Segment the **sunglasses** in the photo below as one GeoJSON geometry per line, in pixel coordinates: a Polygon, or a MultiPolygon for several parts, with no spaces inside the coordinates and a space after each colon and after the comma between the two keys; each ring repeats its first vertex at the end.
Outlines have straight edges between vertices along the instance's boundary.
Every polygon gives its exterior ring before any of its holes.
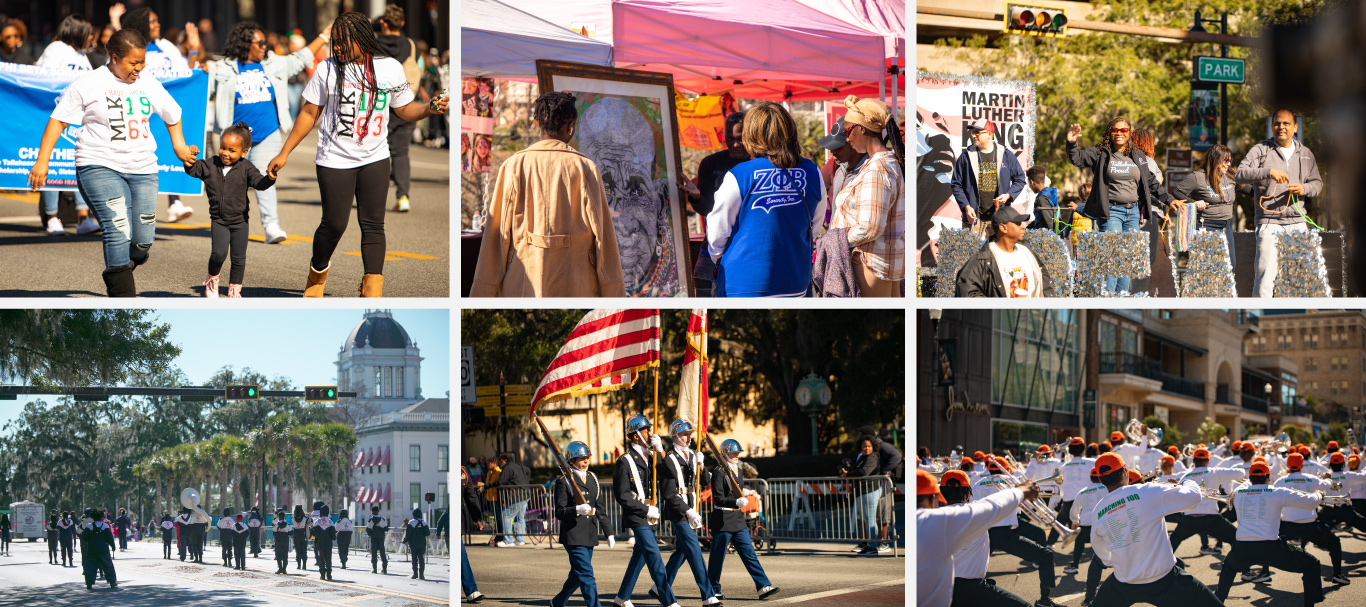
{"type": "Polygon", "coordinates": [[[262,48],[267,48],[268,46],[267,42],[265,41],[260,41],[255,43],[256,46],[262,48]]]}
{"type": "Polygon", "coordinates": [[[1130,128],[1113,128],[1110,133],[1115,133],[1126,134],[1130,132],[1130,128]]]}

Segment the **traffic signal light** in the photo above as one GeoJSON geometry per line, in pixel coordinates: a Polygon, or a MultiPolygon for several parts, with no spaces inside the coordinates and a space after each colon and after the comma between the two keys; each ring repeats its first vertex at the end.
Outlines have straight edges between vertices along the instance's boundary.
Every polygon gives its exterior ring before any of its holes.
{"type": "Polygon", "coordinates": [[[1005,33],[1011,33],[1050,37],[1060,37],[1065,36],[1068,21],[1063,8],[1046,6],[1041,4],[1007,2],[1005,14],[1005,33]]]}
{"type": "Polygon", "coordinates": [[[260,400],[258,385],[230,385],[225,387],[225,394],[224,398],[229,401],[240,400],[260,400]]]}
{"type": "Polygon", "coordinates": [[[436,493],[429,492],[424,494],[424,500],[429,504],[434,502],[436,498],[436,493]]]}
{"type": "Polygon", "coordinates": [[[336,402],[338,399],[338,386],[309,386],[305,388],[305,400],[308,402],[336,402]]]}

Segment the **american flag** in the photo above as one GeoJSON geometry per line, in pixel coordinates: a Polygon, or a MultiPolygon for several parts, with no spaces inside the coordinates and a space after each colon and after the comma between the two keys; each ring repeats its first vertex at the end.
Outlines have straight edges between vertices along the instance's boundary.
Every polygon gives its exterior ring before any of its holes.
{"type": "Polygon", "coordinates": [[[709,393],[707,375],[709,364],[707,353],[707,311],[703,309],[693,309],[689,318],[686,333],[686,346],[680,384],[680,392],[678,417],[692,421],[700,432],[705,433],[708,427],[709,415],[709,393]]]}
{"type": "Polygon", "coordinates": [[[659,312],[656,308],[628,310],[592,310],[578,323],[554,358],[537,387],[530,406],[533,414],[538,404],[629,387],[634,384],[641,370],[659,365],[661,336],[659,312]]]}

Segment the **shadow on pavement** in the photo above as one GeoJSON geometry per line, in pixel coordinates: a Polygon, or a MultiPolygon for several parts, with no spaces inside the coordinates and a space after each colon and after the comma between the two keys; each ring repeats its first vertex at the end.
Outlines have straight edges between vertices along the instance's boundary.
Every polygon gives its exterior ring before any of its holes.
{"type": "Polygon", "coordinates": [[[133,604],[142,607],[176,606],[189,607],[208,607],[228,603],[243,607],[270,605],[268,601],[237,591],[215,589],[212,593],[171,586],[134,584],[127,586],[122,584],[116,589],[111,589],[105,581],[98,582],[92,591],[85,589],[82,578],[74,577],[70,583],[59,586],[10,588],[0,595],[0,607],[30,607],[34,605],[46,605],[63,604],[96,607],[126,607],[133,604]]]}

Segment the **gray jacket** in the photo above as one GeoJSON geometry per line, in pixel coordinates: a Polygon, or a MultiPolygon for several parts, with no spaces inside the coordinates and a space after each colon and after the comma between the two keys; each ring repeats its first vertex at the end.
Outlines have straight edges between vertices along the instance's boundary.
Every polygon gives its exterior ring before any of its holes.
{"type": "MultiPolygon", "coordinates": [[[[282,56],[269,52],[260,65],[273,86],[278,118],[282,131],[287,133],[292,129],[293,121],[289,111],[288,92],[288,80],[313,65],[313,53],[307,47],[289,55],[282,56]]],[[[236,83],[239,72],[238,60],[225,58],[209,63],[209,97],[214,100],[213,131],[219,135],[228,127],[232,126],[236,99],[236,83]]]]}
{"type": "Polygon", "coordinates": [[[1192,205],[1197,201],[1207,202],[1207,207],[1198,213],[1201,220],[1231,220],[1233,216],[1233,205],[1235,200],[1233,195],[1234,181],[1227,173],[1222,178],[1221,189],[1227,189],[1228,198],[1224,199],[1223,192],[1215,191],[1208,182],[1208,178],[1203,170],[1196,170],[1188,175],[1176,188],[1174,195],[1177,199],[1186,200],[1192,205]]]}
{"type": "Polygon", "coordinates": [[[1322,192],[1323,184],[1314,154],[1297,140],[1293,142],[1294,151],[1287,162],[1272,139],[1267,139],[1253,146],[1238,167],[1234,179],[1239,185],[1248,184],[1254,188],[1255,223],[1287,225],[1305,223],[1303,219],[1296,210],[1288,208],[1289,198],[1286,184],[1277,184],[1270,178],[1270,170],[1274,168],[1287,174],[1290,183],[1302,183],[1305,191],[1304,197],[1316,197],[1322,192]],[[1272,198],[1261,200],[1271,192],[1276,192],[1272,198]]]}

